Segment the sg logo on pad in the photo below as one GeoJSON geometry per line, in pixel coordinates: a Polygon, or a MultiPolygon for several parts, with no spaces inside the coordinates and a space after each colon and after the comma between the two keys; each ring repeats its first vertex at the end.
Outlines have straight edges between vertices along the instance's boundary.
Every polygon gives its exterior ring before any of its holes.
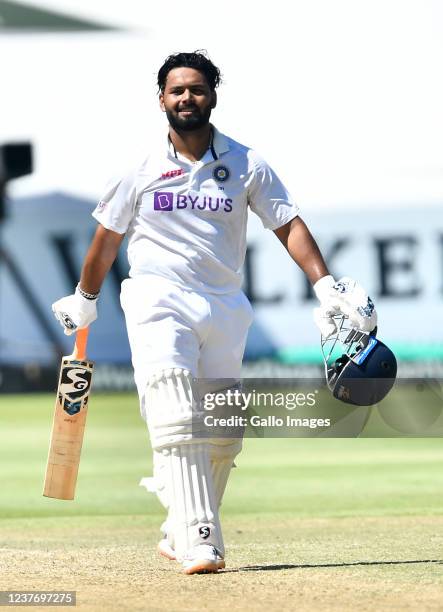
{"type": "Polygon", "coordinates": [[[154,192],[154,210],[163,211],[173,211],[173,192],[154,192]]]}

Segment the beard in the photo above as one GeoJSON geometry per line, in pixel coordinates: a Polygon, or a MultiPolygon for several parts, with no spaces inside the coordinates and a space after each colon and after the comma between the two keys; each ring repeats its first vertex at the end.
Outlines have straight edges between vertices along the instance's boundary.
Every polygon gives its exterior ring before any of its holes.
{"type": "Polygon", "coordinates": [[[193,114],[187,117],[182,117],[170,110],[166,110],[166,116],[171,127],[178,132],[183,131],[187,132],[197,130],[208,124],[211,114],[212,109],[209,105],[203,112],[196,108],[188,109],[194,111],[193,114]]]}

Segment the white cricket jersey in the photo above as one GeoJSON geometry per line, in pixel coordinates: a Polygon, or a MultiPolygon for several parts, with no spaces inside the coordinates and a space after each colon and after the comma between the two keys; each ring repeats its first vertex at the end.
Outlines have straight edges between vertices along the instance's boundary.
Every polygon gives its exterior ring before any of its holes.
{"type": "Polygon", "coordinates": [[[193,162],[176,152],[168,138],[149,153],[144,162],[130,174],[111,183],[107,191],[92,214],[105,228],[128,236],[129,276],[152,275],[164,277],[181,286],[208,293],[225,293],[239,289],[242,281],[241,272],[246,250],[246,230],[248,206],[258,215],[266,228],[273,230],[285,224],[298,214],[298,208],[276,174],[256,152],[213,129],[213,137],[210,147],[201,160],[193,162]]]}

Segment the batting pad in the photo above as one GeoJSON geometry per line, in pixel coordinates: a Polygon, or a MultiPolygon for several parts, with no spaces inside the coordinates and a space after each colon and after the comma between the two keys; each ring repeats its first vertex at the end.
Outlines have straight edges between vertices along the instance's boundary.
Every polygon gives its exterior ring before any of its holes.
{"type": "Polygon", "coordinates": [[[213,544],[222,556],[224,549],[218,514],[218,506],[217,497],[214,490],[210,456],[210,445],[208,441],[193,439],[198,417],[195,412],[198,405],[198,395],[194,387],[195,383],[189,371],[178,369],[166,370],[153,377],[148,383],[145,396],[147,412],[147,421],[154,453],[154,480],[157,493],[164,506],[168,508],[167,528],[169,541],[174,545],[177,559],[181,559],[189,548],[202,544],[213,544]]]}
{"type": "Polygon", "coordinates": [[[173,531],[173,538],[177,559],[181,560],[188,549],[201,544],[213,544],[223,557],[224,547],[218,513],[217,501],[213,486],[213,478],[211,469],[207,444],[203,443],[196,444],[186,444],[170,449],[164,449],[163,454],[165,462],[169,464],[167,486],[170,504],[169,510],[168,525],[173,531]]]}
{"type": "Polygon", "coordinates": [[[144,399],[146,414],[146,419],[151,438],[152,448],[156,450],[179,443],[187,442],[204,430],[203,423],[203,414],[199,413],[198,392],[193,378],[190,372],[186,370],[176,368],[162,371],[150,379],[147,386],[144,399]]]}
{"type": "Polygon", "coordinates": [[[217,508],[220,507],[230,473],[232,468],[235,467],[234,459],[242,449],[242,439],[220,439],[211,441],[209,449],[214,490],[216,498],[217,508]]]}

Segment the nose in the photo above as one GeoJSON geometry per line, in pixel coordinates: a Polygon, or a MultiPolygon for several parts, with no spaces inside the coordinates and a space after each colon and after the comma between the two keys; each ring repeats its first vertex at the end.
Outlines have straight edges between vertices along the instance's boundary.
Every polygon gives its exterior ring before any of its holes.
{"type": "Polygon", "coordinates": [[[188,89],[185,89],[181,97],[182,98],[182,102],[186,102],[186,103],[190,102],[193,98],[192,92],[188,89]]]}

